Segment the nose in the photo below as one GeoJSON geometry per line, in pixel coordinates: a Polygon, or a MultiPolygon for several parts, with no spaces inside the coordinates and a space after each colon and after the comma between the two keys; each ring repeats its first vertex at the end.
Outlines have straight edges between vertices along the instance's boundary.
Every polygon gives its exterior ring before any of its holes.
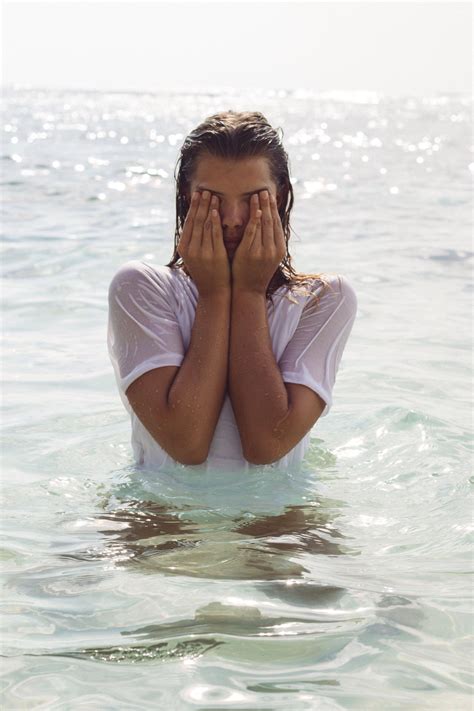
{"type": "Polygon", "coordinates": [[[249,205],[238,200],[229,200],[225,201],[221,200],[221,219],[224,232],[228,232],[232,234],[237,233],[241,233],[245,225],[249,218],[249,205]]]}

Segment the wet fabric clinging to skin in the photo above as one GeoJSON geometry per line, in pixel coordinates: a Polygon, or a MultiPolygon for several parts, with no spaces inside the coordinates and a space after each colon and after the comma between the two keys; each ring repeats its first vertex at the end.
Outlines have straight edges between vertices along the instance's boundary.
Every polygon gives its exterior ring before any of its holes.
{"type": "MultiPolygon", "coordinates": [[[[153,438],[132,410],[125,393],[131,383],[147,371],[164,366],[180,366],[189,346],[199,292],[193,281],[181,270],[159,265],[153,266],[140,260],[131,260],[122,265],[113,276],[109,288],[109,309],[107,345],[121,399],[131,418],[132,431],[131,442],[136,463],[156,469],[165,469],[177,464],[153,438]]],[[[273,352],[284,382],[302,384],[314,390],[326,404],[321,416],[326,416],[332,405],[332,393],[341,359],[356,316],[357,300],[354,289],[344,276],[323,274],[331,286],[325,289],[317,279],[310,289],[289,291],[287,286],[280,287],[273,295],[273,305],[268,301],[267,316],[273,352]]],[[[241,470],[256,467],[244,459],[238,430],[229,396],[226,395],[206,462],[191,468],[241,470]]],[[[273,466],[287,468],[297,465],[303,460],[311,434],[307,433],[297,445],[273,466]]]]}

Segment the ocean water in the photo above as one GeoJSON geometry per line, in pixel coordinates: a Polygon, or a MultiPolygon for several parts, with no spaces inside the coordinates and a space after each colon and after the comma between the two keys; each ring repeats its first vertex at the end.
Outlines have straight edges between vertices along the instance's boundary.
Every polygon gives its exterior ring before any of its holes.
{"type": "Polygon", "coordinates": [[[472,684],[472,519],[470,497],[472,478],[472,306],[471,181],[474,167],[471,140],[472,99],[468,96],[390,97],[369,93],[354,94],[271,91],[152,94],[39,91],[8,87],[3,94],[2,161],[3,430],[2,451],[2,709],[187,709],[450,710],[470,709],[472,684]],[[162,264],[171,259],[174,230],[174,168],[182,140],[206,115],[230,108],[261,111],[280,128],[289,154],[294,191],[292,252],[297,270],[345,273],[358,293],[359,313],[338,374],[332,412],[313,427],[310,450],[300,472],[282,472],[266,466],[249,475],[190,475],[185,466],[164,474],[137,468],[132,461],[129,418],[120,402],[106,348],[107,288],[115,269],[130,258],[162,264]]]}

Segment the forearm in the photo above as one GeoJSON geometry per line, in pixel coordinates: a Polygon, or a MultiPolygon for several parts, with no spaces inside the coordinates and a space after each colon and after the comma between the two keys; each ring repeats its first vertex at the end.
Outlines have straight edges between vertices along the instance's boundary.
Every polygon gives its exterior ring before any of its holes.
{"type": "Polygon", "coordinates": [[[275,439],[275,455],[274,459],[278,459],[278,427],[288,414],[289,405],[287,392],[273,354],[272,345],[268,327],[266,297],[264,293],[234,290],[232,295],[229,361],[229,374],[228,389],[240,435],[245,458],[251,461],[259,459],[258,442],[275,439]]]}
{"type": "Polygon", "coordinates": [[[179,424],[178,430],[181,441],[186,442],[188,450],[195,453],[202,460],[206,459],[222,407],[226,392],[229,345],[231,294],[230,287],[228,291],[222,291],[210,296],[199,296],[189,347],[179,370],[170,388],[167,398],[170,418],[179,424]]]}

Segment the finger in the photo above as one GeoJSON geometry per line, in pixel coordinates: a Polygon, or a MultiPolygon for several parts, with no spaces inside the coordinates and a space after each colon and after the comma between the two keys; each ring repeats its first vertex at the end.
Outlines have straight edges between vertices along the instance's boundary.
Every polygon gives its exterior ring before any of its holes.
{"type": "Polygon", "coordinates": [[[257,209],[253,218],[253,229],[249,243],[248,250],[260,252],[262,248],[262,238],[261,225],[262,211],[259,209],[257,209]]]}
{"type": "Polygon", "coordinates": [[[223,249],[225,252],[222,228],[219,212],[218,209],[219,205],[219,201],[217,197],[218,196],[214,196],[214,202],[211,209],[212,233],[212,244],[214,253],[220,253],[223,249]]]}
{"type": "Polygon", "coordinates": [[[243,245],[243,250],[249,249],[254,239],[259,216],[260,212],[259,207],[258,194],[252,194],[250,202],[250,217],[245,230],[242,240],[240,244],[243,245]]]}
{"type": "Polygon", "coordinates": [[[200,198],[200,194],[198,191],[194,191],[191,196],[190,204],[187,212],[186,219],[189,221],[193,220],[196,214],[199,204],[200,198]]]}
{"type": "Polygon", "coordinates": [[[191,198],[191,203],[186,216],[181,235],[180,240],[180,248],[188,248],[191,238],[193,229],[194,221],[196,215],[200,200],[200,192],[195,191],[191,198]]]}
{"type": "Polygon", "coordinates": [[[273,222],[273,229],[274,233],[275,245],[286,253],[286,243],[283,228],[278,210],[276,199],[273,195],[269,195],[269,201],[273,222]]]}
{"type": "Polygon", "coordinates": [[[262,234],[261,239],[263,248],[267,249],[274,246],[274,238],[273,220],[268,191],[264,190],[259,195],[260,205],[262,212],[261,224],[262,234]]]}
{"type": "Polygon", "coordinates": [[[212,196],[209,202],[209,207],[207,215],[204,224],[202,232],[202,247],[211,251],[214,251],[213,226],[213,222],[214,222],[212,213],[217,203],[217,196],[212,196]]]}
{"type": "Polygon", "coordinates": [[[203,191],[200,196],[199,204],[194,221],[193,226],[192,238],[198,246],[202,246],[204,226],[204,224],[208,216],[210,205],[210,191],[203,191]]]}
{"type": "Polygon", "coordinates": [[[263,243],[262,240],[262,213],[260,210],[257,216],[257,220],[254,237],[253,241],[250,248],[252,251],[254,248],[257,253],[261,253],[263,243]]]}

